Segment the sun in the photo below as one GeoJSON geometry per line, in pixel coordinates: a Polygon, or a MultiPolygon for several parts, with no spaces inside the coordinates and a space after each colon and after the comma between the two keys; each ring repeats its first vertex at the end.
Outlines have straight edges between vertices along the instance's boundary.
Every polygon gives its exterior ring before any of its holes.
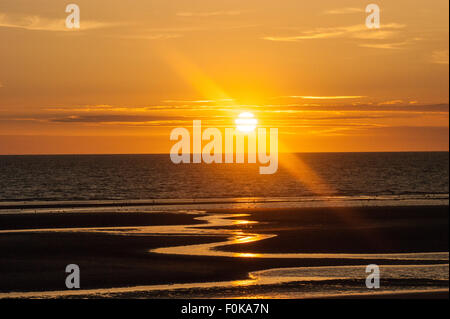
{"type": "Polygon", "coordinates": [[[235,121],[236,126],[238,131],[239,131],[243,133],[250,133],[254,131],[255,130],[258,123],[253,114],[249,112],[243,112],[245,113],[241,113],[235,121]]]}

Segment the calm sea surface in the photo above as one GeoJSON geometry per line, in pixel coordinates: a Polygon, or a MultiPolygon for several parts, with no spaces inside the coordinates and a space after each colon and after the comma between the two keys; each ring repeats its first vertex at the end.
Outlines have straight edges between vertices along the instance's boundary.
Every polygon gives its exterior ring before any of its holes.
{"type": "Polygon", "coordinates": [[[0,202],[46,200],[122,200],[145,199],[187,199],[212,198],[338,196],[392,196],[445,197],[449,192],[449,152],[444,152],[432,153],[346,153],[296,154],[285,160],[281,157],[279,171],[273,175],[259,175],[259,164],[216,164],[210,165],[202,164],[176,165],[171,162],[168,155],[86,155],[54,156],[0,156],[0,202]]]}

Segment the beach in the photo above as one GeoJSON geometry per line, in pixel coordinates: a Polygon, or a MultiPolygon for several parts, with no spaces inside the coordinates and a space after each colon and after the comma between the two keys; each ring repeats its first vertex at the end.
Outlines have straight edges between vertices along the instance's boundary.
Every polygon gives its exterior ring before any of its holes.
{"type": "Polygon", "coordinates": [[[425,297],[448,298],[448,205],[425,205],[421,206],[258,208],[237,208],[200,210],[194,209],[155,211],[150,207],[104,207],[100,210],[83,207],[82,212],[73,207],[52,211],[46,208],[29,209],[25,212],[0,213],[0,248],[2,252],[0,263],[0,298],[26,297],[39,298],[83,297],[88,298],[121,297],[130,298],[252,298],[262,297],[277,298],[351,297],[359,294],[361,298],[374,297],[404,298],[425,297]],[[382,268],[381,289],[370,291],[365,284],[365,265],[377,264],[382,268]],[[65,269],[68,264],[77,264],[81,271],[81,290],[67,290],[65,286],[65,269]]]}
{"type": "MultiPolygon", "coordinates": [[[[131,2],[103,0],[62,3],[56,0],[34,1],[0,0],[0,36],[4,45],[0,51],[0,302],[11,303],[16,312],[18,303],[39,299],[105,299],[114,306],[99,307],[99,311],[132,313],[116,299],[146,299],[141,312],[160,318],[224,318],[242,316],[280,318],[299,317],[310,309],[317,316],[325,310],[361,317],[376,308],[359,301],[351,305],[340,300],[324,307],[304,300],[327,299],[449,299],[449,208],[450,204],[449,103],[449,1],[303,1],[135,0],[131,2]]],[[[403,318],[417,312],[419,302],[393,303],[403,318]]],[[[422,303],[428,314],[438,308],[422,303]]],[[[71,306],[85,315],[93,312],[71,306]]],[[[375,307],[392,315],[391,308],[375,307]]]]}

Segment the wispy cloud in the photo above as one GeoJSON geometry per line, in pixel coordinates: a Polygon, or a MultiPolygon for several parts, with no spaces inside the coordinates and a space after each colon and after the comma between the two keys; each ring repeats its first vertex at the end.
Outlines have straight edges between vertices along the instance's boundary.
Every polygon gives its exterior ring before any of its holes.
{"type": "Polygon", "coordinates": [[[358,45],[361,47],[377,49],[401,49],[410,42],[404,41],[403,42],[389,43],[376,43],[368,44],[368,43],[358,45]]]}
{"type": "Polygon", "coordinates": [[[175,15],[182,17],[204,17],[223,16],[236,16],[241,14],[241,12],[239,11],[213,11],[209,12],[179,12],[175,15]]]}
{"type": "Polygon", "coordinates": [[[405,104],[405,101],[401,100],[389,100],[391,101],[387,101],[378,103],[378,105],[396,105],[405,104]]]}
{"type": "Polygon", "coordinates": [[[439,64],[449,65],[449,50],[437,50],[432,53],[432,57],[431,59],[432,63],[439,64]]]}
{"type": "Polygon", "coordinates": [[[360,13],[365,12],[365,10],[361,8],[351,7],[346,7],[348,8],[344,8],[329,10],[325,11],[324,14],[335,15],[345,14],[360,13]]]}
{"type": "Polygon", "coordinates": [[[246,25],[220,26],[191,26],[169,27],[152,28],[148,28],[137,30],[133,30],[134,34],[129,34],[119,35],[115,34],[111,36],[115,38],[128,39],[153,40],[175,39],[184,37],[188,33],[201,32],[205,31],[218,30],[230,30],[252,28],[259,27],[255,24],[248,24],[246,25]]]}
{"type": "Polygon", "coordinates": [[[365,96],[282,96],[285,98],[295,98],[299,99],[318,100],[330,100],[349,99],[358,99],[367,97],[365,96]]]}
{"type": "MultiPolygon", "coordinates": [[[[281,128],[317,129],[319,130],[331,127],[350,128],[366,128],[392,125],[393,121],[399,125],[403,125],[414,119],[423,123],[431,118],[436,122],[423,125],[438,126],[447,125],[449,108],[448,104],[432,105],[412,105],[402,100],[393,100],[373,105],[363,105],[356,107],[348,104],[342,105],[307,107],[297,107],[293,105],[281,105],[245,107],[239,105],[239,109],[246,109],[254,111],[261,120],[281,128]]],[[[234,121],[235,107],[225,108],[218,114],[217,109],[206,109],[214,113],[197,112],[189,113],[170,112],[170,108],[162,108],[150,106],[122,106],[98,105],[85,107],[73,106],[43,109],[47,111],[33,114],[13,114],[1,117],[0,122],[7,122],[36,123],[46,125],[45,122],[61,128],[68,127],[82,127],[86,129],[98,127],[111,128],[119,127],[125,129],[133,128],[180,127],[190,126],[195,118],[201,120],[208,126],[222,128],[231,126],[234,121]],[[85,112],[88,107],[89,113],[85,112]]]]}
{"type": "MultiPolygon", "coordinates": [[[[68,123],[129,123],[140,122],[138,123],[160,121],[173,120],[173,117],[163,116],[153,116],[131,115],[110,115],[73,115],[65,117],[59,118],[54,118],[50,120],[51,122],[68,123]]],[[[183,118],[182,116],[177,118],[183,118]]]]}
{"type": "Polygon", "coordinates": [[[205,100],[191,101],[171,100],[167,100],[162,103],[172,103],[167,105],[132,106],[95,105],[67,106],[52,106],[43,108],[42,110],[51,114],[60,113],[73,115],[78,113],[83,114],[94,114],[94,115],[107,113],[108,114],[140,114],[153,112],[176,111],[184,110],[189,111],[199,111],[203,112],[208,111],[229,111],[233,109],[234,104],[230,106],[226,106],[231,100],[223,100],[225,105],[220,105],[218,101],[209,101],[205,100]]]}
{"type": "MultiPolygon", "coordinates": [[[[9,16],[0,12],[0,28],[12,28],[28,30],[35,31],[49,31],[56,32],[71,31],[71,29],[66,28],[65,23],[65,19],[50,19],[35,15],[9,16]]],[[[82,20],[81,30],[96,29],[106,27],[112,25],[110,24],[94,21],[86,21],[82,20]]]]}
{"type": "Polygon", "coordinates": [[[264,37],[263,39],[271,41],[296,42],[297,41],[318,39],[341,38],[350,37],[348,38],[365,39],[385,39],[390,38],[397,34],[397,30],[405,28],[406,26],[402,24],[392,23],[383,25],[383,29],[378,30],[368,29],[364,24],[357,25],[327,28],[319,28],[312,30],[304,31],[300,34],[292,36],[272,36],[264,37]]]}
{"type": "Polygon", "coordinates": [[[165,33],[147,34],[143,33],[141,34],[137,34],[118,36],[112,36],[115,38],[133,40],[160,40],[171,39],[175,39],[183,37],[183,35],[182,34],[172,33],[165,33]]]}
{"type": "Polygon", "coordinates": [[[363,43],[358,45],[361,47],[379,49],[391,49],[389,50],[395,49],[393,50],[399,49],[403,49],[407,47],[409,45],[422,40],[422,38],[418,37],[411,37],[407,39],[402,41],[400,40],[396,42],[380,43],[363,43]]]}
{"type": "Polygon", "coordinates": [[[168,103],[189,103],[187,104],[194,103],[217,103],[228,102],[232,102],[235,100],[231,99],[221,99],[217,100],[165,100],[161,102],[168,103]]]}

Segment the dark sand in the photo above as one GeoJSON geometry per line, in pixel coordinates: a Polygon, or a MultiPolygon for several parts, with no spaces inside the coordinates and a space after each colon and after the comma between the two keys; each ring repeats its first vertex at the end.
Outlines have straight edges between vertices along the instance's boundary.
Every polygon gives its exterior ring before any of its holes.
{"type": "Polygon", "coordinates": [[[276,233],[278,237],[252,243],[229,246],[220,249],[237,252],[266,253],[274,252],[291,253],[301,252],[308,253],[400,253],[423,252],[441,252],[449,250],[449,206],[424,206],[422,207],[375,207],[353,208],[318,208],[286,209],[282,211],[275,209],[253,210],[247,219],[260,222],[255,225],[249,225],[251,232],[262,233],[276,233]]]}
{"type": "Polygon", "coordinates": [[[326,297],[324,298],[331,299],[382,299],[387,300],[392,299],[425,300],[432,300],[430,299],[437,300],[445,300],[449,299],[449,290],[444,290],[428,291],[411,292],[391,293],[380,293],[375,295],[371,294],[356,294],[345,296],[339,295],[341,296],[334,296],[326,297]]]}
{"type": "MultiPolygon", "coordinates": [[[[223,241],[222,237],[190,236],[145,236],[71,232],[63,233],[28,233],[0,234],[0,292],[27,291],[65,290],[65,267],[69,264],[78,264],[82,270],[82,289],[149,285],[246,279],[250,271],[284,267],[382,264],[411,264],[411,260],[389,260],[299,259],[267,259],[179,256],[152,254],[147,251],[153,248],[223,241]]],[[[255,225],[233,226],[255,233],[277,233],[278,237],[258,242],[225,247],[227,250],[249,252],[367,253],[448,252],[448,206],[425,206],[421,207],[402,207],[283,209],[237,210],[220,211],[220,213],[246,213],[252,215],[246,218],[261,223],[255,225]]],[[[84,227],[105,227],[188,224],[199,224],[192,219],[199,215],[163,213],[106,213],[65,213],[0,215],[0,229],[26,229],[84,227]]],[[[434,261],[420,263],[440,263],[434,261]]]]}

